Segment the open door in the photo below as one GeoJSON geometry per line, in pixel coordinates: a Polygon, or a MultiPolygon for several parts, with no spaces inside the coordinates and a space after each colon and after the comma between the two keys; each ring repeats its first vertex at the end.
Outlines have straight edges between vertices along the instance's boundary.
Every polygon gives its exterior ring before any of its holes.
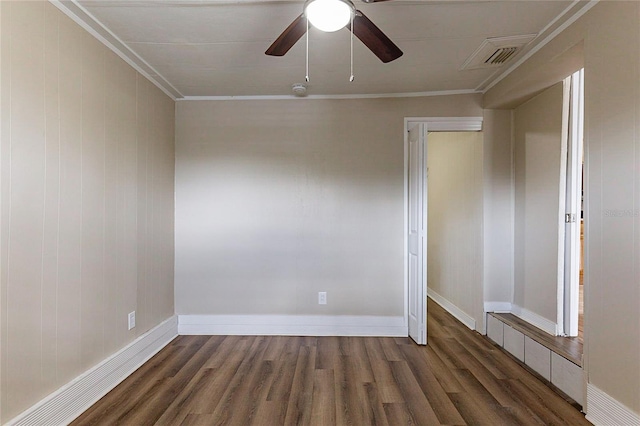
{"type": "MultiPolygon", "coordinates": [[[[482,117],[410,117],[405,119],[405,172],[405,289],[405,317],[408,323],[408,335],[418,344],[427,345],[427,239],[428,175],[426,166],[427,152],[427,132],[457,132],[468,131],[477,132],[482,130],[482,117]]],[[[477,301],[481,310],[482,300],[477,301]]]]}
{"type": "Polygon", "coordinates": [[[425,125],[421,123],[413,123],[408,130],[408,236],[408,323],[409,335],[417,344],[427,345],[426,326],[426,238],[424,214],[426,210],[425,175],[425,125]]]}
{"type": "Polygon", "coordinates": [[[564,321],[563,326],[565,335],[572,337],[579,336],[579,306],[581,251],[582,194],[582,177],[584,101],[583,69],[567,78],[566,83],[568,87],[568,121],[567,152],[566,189],[565,216],[565,242],[564,265],[565,269],[564,280],[564,294],[560,296],[564,298],[564,321]]]}

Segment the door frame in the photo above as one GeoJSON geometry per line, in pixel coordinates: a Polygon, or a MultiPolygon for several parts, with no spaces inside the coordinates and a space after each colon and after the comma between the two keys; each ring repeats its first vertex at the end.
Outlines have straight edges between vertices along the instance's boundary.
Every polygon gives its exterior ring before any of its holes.
{"type": "Polygon", "coordinates": [[[578,335],[579,319],[579,273],[581,257],[580,248],[580,238],[581,208],[583,188],[583,176],[582,163],[583,159],[584,117],[584,68],[564,79],[563,112],[563,138],[562,145],[563,153],[560,186],[564,191],[564,199],[561,198],[559,252],[559,269],[557,301],[558,310],[557,329],[559,335],[574,337],[578,335]]]}
{"type": "MultiPolygon", "coordinates": [[[[408,334],[409,318],[409,246],[409,196],[409,141],[408,134],[410,125],[423,124],[425,146],[423,152],[424,158],[419,163],[421,168],[420,175],[425,176],[425,196],[428,190],[428,178],[426,174],[426,161],[428,141],[427,133],[437,131],[447,132],[466,131],[482,131],[483,117],[404,117],[404,124],[404,232],[404,318],[408,334]]],[[[424,254],[421,258],[423,275],[422,282],[424,296],[427,294],[427,238],[424,238],[424,254]]],[[[424,341],[418,343],[426,345],[427,341],[426,331],[426,296],[417,302],[423,305],[420,309],[423,313],[424,341]]],[[[422,215],[425,230],[428,224],[427,209],[427,201],[423,205],[422,215]]]]}

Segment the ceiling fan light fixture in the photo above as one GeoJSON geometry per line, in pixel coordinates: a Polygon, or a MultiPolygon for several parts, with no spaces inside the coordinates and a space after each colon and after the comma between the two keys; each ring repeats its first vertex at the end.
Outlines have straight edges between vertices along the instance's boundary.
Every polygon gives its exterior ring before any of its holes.
{"type": "Polygon", "coordinates": [[[352,15],[355,11],[353,4],[347,0],[308,0],[304,8],[305,15],[311,24],[318,29],[325,32],[333,32],[342,29],[350,22],[352,15]]]}

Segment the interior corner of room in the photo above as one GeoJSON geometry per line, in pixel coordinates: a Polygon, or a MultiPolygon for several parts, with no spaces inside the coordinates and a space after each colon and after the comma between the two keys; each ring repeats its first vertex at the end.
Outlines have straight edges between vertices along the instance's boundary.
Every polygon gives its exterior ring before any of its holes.
{"type": "Polygon", "coordinates": [[[67,424],[180,335],[409,336],[427,346],[427,298],[441,306],[469,329],[485,336],[544,381],[579,404],[592,424],[640,424],[640,10],[639,2],[579,0],[566,7],[581,10],[570,23],[546,27],[546,41],[483,90],[382,96],[293,98],[187,96],[118,50],[118,38],[69,18],[83,12],[82,1],[67,2],[73,13],[63,12],[65,2],[30,1],[0,2],[0,424],[27,424],[46,417],[54,424],[67,424]]]}

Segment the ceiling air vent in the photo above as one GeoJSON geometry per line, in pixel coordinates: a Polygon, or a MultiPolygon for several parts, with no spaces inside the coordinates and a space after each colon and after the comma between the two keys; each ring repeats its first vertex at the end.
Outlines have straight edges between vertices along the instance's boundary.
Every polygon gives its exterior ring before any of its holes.
{"type": "Polygon", "coordinates": [[[484,40],[480,46],[465,62],[460,70],[471,69],[492,68],[501,66],[514,56],[527,44],[537,36],[535,35],[523,35],[519,36],[515,36],[495,38],[491,38],[484,40]]]}
{"type": "Polygon", "coordinates": [[[502,65],[510,58],[515,54],[519,47],[508,47],[506,48],[500,48],[495,51],[485,62],[486,64],[491,65],[502,65]]]}

